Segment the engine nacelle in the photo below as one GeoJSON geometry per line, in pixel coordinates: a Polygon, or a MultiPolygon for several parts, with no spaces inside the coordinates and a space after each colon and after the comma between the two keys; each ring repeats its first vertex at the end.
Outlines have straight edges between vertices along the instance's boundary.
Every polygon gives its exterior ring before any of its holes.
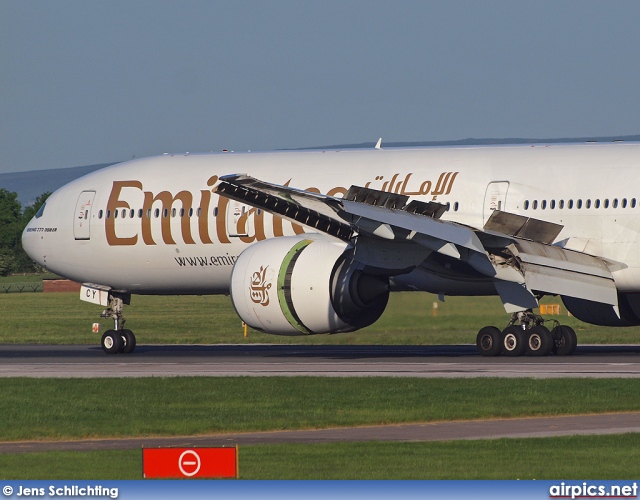
{"type": "Polygon", "coordinates": [[[636,294],[618,293],[618,307],[620,318],[615,312],[612,306],[595,302],[563,296],[562,299],[565,305],[571,314],[580,320],[584,322],[601,326],[633,326],[640,325],[640,294],[636,294]]]}
{"type": "Polygon", "coordinates": [[[238,258],[232,271],[230,292],[233,304],[238,314],[244,322],[253,328],[272,334],[293,335],[346,332],[369,326],[381,316],[387,304],[389,295],[388,277],[364,273],[364,266],[350,257],[351,246],[346,243],[310,235],[269,239],[249,246],[238,258]]]}

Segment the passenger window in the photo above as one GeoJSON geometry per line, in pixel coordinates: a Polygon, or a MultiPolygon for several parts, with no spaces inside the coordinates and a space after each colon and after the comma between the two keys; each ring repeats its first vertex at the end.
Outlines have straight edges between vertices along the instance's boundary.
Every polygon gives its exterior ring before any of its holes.
{"type": "Polygon", "coordinates": [[[136,210],[132,209],[130,211],[130,218],[134,218],[135,216],[135,211],[136,210]]]}
{"type": "MultiPolygon", "coordinates": [[[[455,202],[454,205],[454,211],[458,211],[459,207],[459,203],[457,202],[455,202]]],[[[216,216],[217,214],[217,207],[216,209],[216,216]]],[[[260,213],[261,213],[261,210],[257,211],[260,213]]]]}
{"type": "Polygon", "coordinates": [[[573,207],[573,200],[569,200],[568,203],[568,209],[572,209],[573,207]]]}
{"type": "Polygon", "coordinates": [[[122,218],[126,218],[126,213],[127,213],[125,209],[122,209],[122,218]]]}
{"type": "Polygon", "coordinates": [[[632,198],[631,203],[631,208],[635,208],[636,206],[636,199],[634,198],[632,198]]]}
{"type": "Polygon", "coordinates": [[[171,216],[175,218],[176,216],[177,211],[176,210],[174,207],[172,210],[171,216]]]}
{"type": "Polygon", "coordinates": [[[115,210],[114,213],[114,218],[118,218],[118,210],[115,210]]]}
{"type": "Polygon", "coordinates": [[[564,207],[564,200],[560,200],[559,203],[559,209],[563,209],[564,207]]]}
{"type": "Polygon", "coordinates": [[[142,218],[143,216],[143,211],[144,210],[140,209],[138,211],[138,218],[142,218]]]}
{"type": "Polygon", "coordinates": [[[529,202],[527,199],[524,203],[524,210],[528,210],[529,206],[529,202]]]}
{"type": "Polygon", "coordinates": [[[160,214],[160,211],[157,207],[154,212],[155,219],[156,218],[158,218],[160,214]]]}
{"type": "Polygon", "coordinates": [[[588,210],[591,206],[591,200],[589,199],[587,200],[586,201],[586,207],[588,210]]]}
{"type": "Polygon", "coordinates": [[[164,218],[168,217],[168,213],[169,213],[167,208],[166,207],[163,211],[163,216],[164,218]]]}
{"type": "Polygon", "coordinates": [[[107,213],[106,218],[109,219],[111,215],[111,214],[110,210],[107,210],[107,213]]]}
{"type": "Polygon", "coordinates": [[[532,203],[532,209],[534,210],[538,209],[537,208],[538,203],[537,200],[534,200],[532,203]]]}
{"type": "Polygon", "coordinates": [[[99,210],[98,217],[100,219],[102,219],[103,215],[103,210],[99,210]]]}
{"type": "Polygon", "coordinates": [[[551,200],[550,205],[550,209],[555,209],[556,204],[555,200],[551,200]]]}
{"type": "Polygon", "coordinates": [[[618,207],[618,199],[614,199],[613,202],[613,207],[614,209],[618,207]]]}
{"type": "Polygon", "coordinates": [[[581,209],[582,207],[582,201],[580,198],[576,203],[576,207],[577,209],[581,209]]]}
{"type": "Polygon", "coordinates": [[[201,215],[201,210],[200,206],[197,210],[197,217],[200,217],[201,215]]]}
{"type": "Polygon", "coordinates": [[[600,200],[598,199],[596,199],[594,203],[594,207],[597,209],[600,208],[600,200]]]}
{"type": "Polygon", "coordinates": [[[544,210],[545,210],[547,205],[547,201],[545,200],[544,199],[541,203],[541,209],[544,210]]]}
{"type": "Polygon", "coordinates": [[[609,208],[609,201],[610,200],[606,199],[604,201],[604,207],[605,209],[609,208]]]}
{"type": "Polygon", "coordinates": [[[193,208],[190,208],[188,213],[190,218],[191,217],[193,216],[193,208]]]}
{"type": "Polygon", "coordinates": [[[626,208],[627,206],[627,199],[625,198],[623,199],[622,200],[622,208],[626,208]]]}

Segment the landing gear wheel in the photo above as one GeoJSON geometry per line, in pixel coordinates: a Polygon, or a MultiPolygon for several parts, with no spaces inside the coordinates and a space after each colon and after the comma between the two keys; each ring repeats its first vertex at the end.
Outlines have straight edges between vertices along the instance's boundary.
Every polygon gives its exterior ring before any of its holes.
{"type": "Polygon", "coordinates": [[[110,354],[114,354],[119,352],[122,347],[123,341],[120,333],[114,330],[107,330],[103,335],[101,340],[101,344],[103,349],[105,353],[110,354]]]}
{"type": "Polygon", "coordinates": [[[554,353],[560,356],[573,354],[577,345],[577,337],[574,330],[570,327],[561,325],[554,328],[551,333],[554,340],[553,349],[554,353]]]}
{"type": "Polygon", "coordinates": [[[502,348],[501,341],[502,339],[500,330],[496,327],[488,326],[481,329],[477,334],[476,343],[478,351],[482,356],[498,356],[500,353],[502,348]]]}
{"type": "Polygon", "coordinates": [[[132,353],[136,346],[136,340],[135,336],[131,330],[125,329],[120,331],[121,337],[123,344],[120,352],[127,354],[132,353]]]}
{"type": "Polygon", "coordinates": [[[527,353],[532,356],[544,356],[548,355],[552,352],[554,345],[554,340],[552,335],[548,329],[541,325],[535,325],[526,332],[528,337],[527,348],[527,353]]]}
{"type": "Polygon", "coordinates": [[[512,325],[506,328],[502,333],[502,352],[504,355],[513,357],[522,355],[525,351],[526,347],[526,335],[524,331],[520,326],[512,325]]]}

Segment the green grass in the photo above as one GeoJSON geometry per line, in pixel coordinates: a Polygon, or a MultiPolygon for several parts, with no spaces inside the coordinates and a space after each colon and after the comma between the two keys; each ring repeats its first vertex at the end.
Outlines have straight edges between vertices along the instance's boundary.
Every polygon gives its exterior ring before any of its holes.
{"type": "MultiPolygon", "coordinates": [[[[247,338],[243,337],[241,322],[233,309],[229,296],[177,296],[171,297],[133,296],[131,306],[124,307],[127,326],[135,332],[139,343],[207,343],[271,343],[420,345],[474,343],[478,328],[487,325],[506,326],[508,317],[497,297],[452,297],[438,303],[437,316],[433,317],[433,304],[438,299],[430,294],[418,292],[392,294],[388,308],[379,321],[370,327],[353,333],[291,337],[274,336],[251,330],[247,338]]],[[[0,343],[17,343],[98,344],[99,336],[90,332],[93,322],[101,323],[102,331],[113,327],[113,322],[99,318],[102,307],[80,301],[77,293],[15,294],[0,293],[0,343]]],[[[619,343],[640,344],[640,327],[610,328],[589,325],[567,316],[566,312],[561,316],[551,316],[576,329],[580,343],[619,343]]]]}
{"type": "Polygon", "coordinates": [[[632,411],[640,410],[640,393],[637,381],[629,379],[597,379],[588,381],[577,379],[420,379],[412,378],[238,377],[219,378],[181,377],[175,378],[104,379],[42,379],[8,378],[0,379],[0,440],[60,439],[121,436],[158,436],[206,434],[237,431],[315,428],[408,422],[444,421],[448,420],[632,411]]]}
{"type": "MultiPolygon", "coordinates": [[[[240,475],[242,479],[546,479],[576,480],[581,479],[637,479],[640,456],[640,433],[604,436],[578,436],[545,438],[411,443],[401,442],[380,442],[240,446],[240,475]]],[[[63,479],[77,480],[141,479],[142,461],[140,450],[127,451],[55,452],[0,455],[0,480],[63,479]]]]}
{"type": "Polygon", "coordinates": [[[43,279],[55,279],[60,277],[56,275],[51,273],[31,273],[29,274],[25,273],[23,274],[15,274],[7,276],[0,276],[0,284],[20,283],[35,282],[42,282],[43,279]]]}
{"type": "Polygon", "coordinates": [[[23,294],[38,292],[42,292],[43,288],[43,279],[48,279],[59,278],[55,275],[50,273],[37,274],[39,273],[27,274],[26,273],[7,276],[0,276],[0,294],[17,293],[23,294]]]}

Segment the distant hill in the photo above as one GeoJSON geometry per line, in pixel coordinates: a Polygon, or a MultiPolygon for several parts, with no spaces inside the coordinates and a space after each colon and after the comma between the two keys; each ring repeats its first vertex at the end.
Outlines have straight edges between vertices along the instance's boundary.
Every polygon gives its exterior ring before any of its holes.
{"type": "MultiPolygon", "coordinates": [[[[568,138],[544,139],[508,138],[494,138],[480,139],[470,138],[458,140],[442,141],[398,142],[385,142],[383,136],[382,141],[382,147],[423,147],[446,146],[490,145],[507,144],[547,144],[570,143],[599,142],[640,142],[640,135],[630,135],[626,136],[598,137],[568,138]]],[[[371,148],[375,146],[376,141],[351,144],[333,145],[318,147],[314,147],[296,148],[301,150],[322,149],[340,149],[363,148],[371,148]]]]}
{"type": "Polygon", "coordinates": [[[99,169],[114,164],[112,163],[101,164],[77,167],[20,172],[0,174],[0,188],[4,188],[12,192],[18,193],[18,199],[24,207],[28,206],[34,202],[38,196],[46,192],[52,192],[67,183],[89,173],[99,169]]]}
{"type": "MultiPolygon", "coordinates": [[[[39,195],[48,191],[54,191],[68,182],[99,169],[106,167],[115,163],[101,164],[77,167],[0,174],[0,187],[18,193],[18,198],[24,207],[32,204],[39,195]]],[[[449,146],[507,144],[568,143],[597,142],[613,142],[617,141],[634,142],[640,142],[640,135],[629,135],[627,136],[599,137],[541,139],[510,138],[496,139],[476,139],[472,138],[449,141],[395,142],[382,142],[382,148],[399,147],[449,146]]],[[[296,150],[330,149],[374,148],[376,141],[363,143],[334,145],[315,147],[299,148],[296,150]]]]}

